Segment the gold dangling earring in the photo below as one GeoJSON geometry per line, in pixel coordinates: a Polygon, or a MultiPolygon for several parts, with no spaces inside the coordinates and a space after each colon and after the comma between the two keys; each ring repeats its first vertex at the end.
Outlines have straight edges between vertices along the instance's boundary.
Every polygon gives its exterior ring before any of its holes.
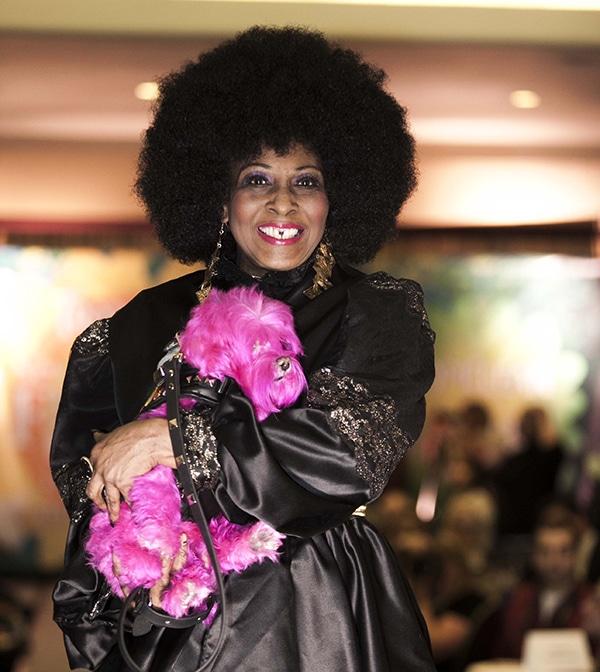
{"type": "Polygon", "coordinates": [[[216,268],[220,257],[220,253],[222,246],[222,240],[228,220],[223,219],[221,225],[215,250],[214,251],[206,268],[204,279],[200,288],[196,293],[197,298],[199,303],[202,303],[207,297],[212,287],[212,280],[216,272],[216,268]]]}
{"type": "Polygon", "coordinates": [[[315,274],[312,286],[303,292],[311,300],[334,285],[330,281],[332,270],[335,264],[335,259],[330,244],[324,236],[317,249],[317,253],[313,267],[315,274]]]}

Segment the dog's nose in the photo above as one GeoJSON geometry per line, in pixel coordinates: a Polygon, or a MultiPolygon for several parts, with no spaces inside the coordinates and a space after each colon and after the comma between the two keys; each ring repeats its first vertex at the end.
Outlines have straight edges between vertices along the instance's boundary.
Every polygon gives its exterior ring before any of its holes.
{"type": "Polygon", "coordinates": [[[290,358],[288,357],[281,357],[276,360],[276,363],[279,369],[284,373],[288,371],[290,367],[290,358]]]}

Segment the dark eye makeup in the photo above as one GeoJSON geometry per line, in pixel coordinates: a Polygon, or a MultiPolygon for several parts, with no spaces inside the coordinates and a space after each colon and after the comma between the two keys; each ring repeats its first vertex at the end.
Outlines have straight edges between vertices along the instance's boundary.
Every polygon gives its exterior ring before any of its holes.
{"type": "MultiPolygon", "coordinates": [[[[260,170],[251,170],[240,177],[238,187],[254,186],[257,187],[269,186],[273,184],[273,177],[269,174],[260,170]]],[[[293,184],[295,187],[311,189],[322,187],[322,181],[319,175],[314,173],[303,173],[293,178],[293,184]]]]}
{"type": "Polygon", "coordinates": [[[256,171],[251,171],[241,177],[240,186],[265,186],[271,184],[272,180],[267,174],[262,171],[254,170],[256,171]]]}
{"type": "Polygon", "coordinates": [[[295,183],[297,186],[311,188],[316,188],[321,186],[321,181],[319,176],[315,174],[310,173],[306,173],[301,175],[296,178],[295,183]]]}

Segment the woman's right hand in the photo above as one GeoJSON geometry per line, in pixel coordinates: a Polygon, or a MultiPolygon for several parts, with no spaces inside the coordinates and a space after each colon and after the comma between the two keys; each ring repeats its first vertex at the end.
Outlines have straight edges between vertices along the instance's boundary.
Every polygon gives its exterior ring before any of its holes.
{"type": "Polygon", "coordinates": [[[102,510],[108,509],[111,522],[116,522],[119,516],[121,496],[127,501],[134,478],[143,475],[159,464],[176,469],[166,418],[153,418],[133,421],[116,429],[109,433],[93,432],[96,443],[90,455],[93,473],[86,490],[87,496],[102,510]]]}

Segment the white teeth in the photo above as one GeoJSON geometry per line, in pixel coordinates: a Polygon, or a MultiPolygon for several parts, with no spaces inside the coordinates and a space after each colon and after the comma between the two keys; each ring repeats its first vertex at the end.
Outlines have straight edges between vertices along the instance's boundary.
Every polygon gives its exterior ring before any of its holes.
{"type": "Polygon", "coordinates": [[[296,237],[301,233],[301,229],[295,228],[283,228],[272,226],[267,226],[265,227],[259,227],[259,229],[262,233],[271,237],[283,240],[287,240],[296,237]]]}

